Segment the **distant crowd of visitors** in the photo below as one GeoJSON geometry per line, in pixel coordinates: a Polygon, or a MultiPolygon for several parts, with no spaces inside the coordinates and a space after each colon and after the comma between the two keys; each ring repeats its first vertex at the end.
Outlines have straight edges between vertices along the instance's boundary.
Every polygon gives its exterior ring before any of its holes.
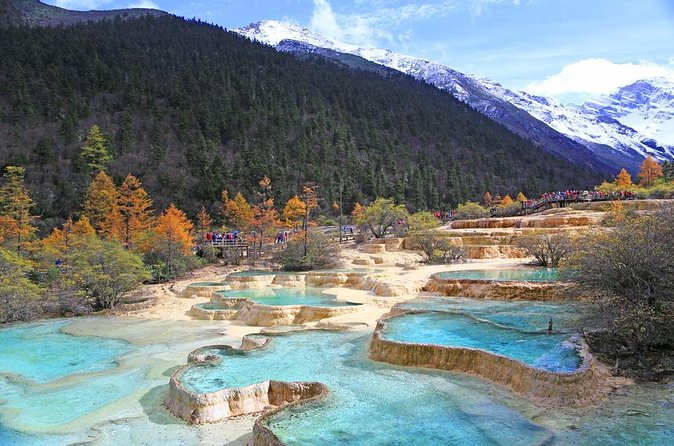
{"type": "Polygon", "coordinates": [[[520,202],[522,209],[533,209],[537,207],[542,203],[571,202],[594,201],[616,200],[637,199],[636,192],[628,191],[604,192],[595,190],[591,191],[587,190],[567,190],[561,191],[543,193],[539,199],[531,199],[520,202]]]}
{"type": "Polygon", "coordinates": [[[234,231],[222,233],[216,232],[207,232],[203,234],[202,240],[203,242],[216,244],[229,243],[234,244],[240,241],[243,241],[243,235],[238,230],[234,230],[234,231]]]}

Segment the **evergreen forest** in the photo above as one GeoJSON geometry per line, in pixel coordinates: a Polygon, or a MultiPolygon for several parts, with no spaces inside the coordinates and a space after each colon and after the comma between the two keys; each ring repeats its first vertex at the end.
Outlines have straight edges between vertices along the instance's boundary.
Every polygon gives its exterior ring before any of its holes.
{"type": "Polygon", "coordinates": [[[118,185],[130,173],[137,176],[162,210],[172,201],[193,217],[202,206],[215,215],[222,190],[241,191],[251,200],[260,178],[270,176],[277,204],[300,192],[305,182],[316,184],[322,207],[327,209],[342,193],[345,212],[357,202],[366,203],[381,195],[407,204],[411,211],[447,208],[468,200],[478,200],[484,192],[535,195],[545,191],[596,184],[600,176],[549,154],[439,90],[401,74],[382,75],[346,67],[320,58],[300,59],[242,38],[213,25],[167,15],[50,28],[17,26],[0,29],[0,170],[9,165],[26,167],[26,183],[36,202],[34,211],[50,227],[81,211],[82,196],[99,168],[104,168],[118,185]],[[95,125],[102,139],[100,159],[93,159],[87,136],[95,125]]]}

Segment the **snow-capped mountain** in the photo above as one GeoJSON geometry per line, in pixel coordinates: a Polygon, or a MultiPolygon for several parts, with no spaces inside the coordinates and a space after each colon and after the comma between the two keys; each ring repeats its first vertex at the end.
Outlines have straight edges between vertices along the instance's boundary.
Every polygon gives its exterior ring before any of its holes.
{"type": "MultiPolygon", "coordinates": [[[[464,74],[438,63],[381,49],[363,48],[326,38],[309,30],[297,26],[275,21],[264,21],[233,31],[248,38],[274,47],[280,51],[295,53],[311,53],[334,59],[340,54],[348,54],[404,73],[449,92],[458,99],[544,148],[579,164],[585,164],[600,170],[612,172],[623,166],[634,171],[643,158],[649,154],[660,160],[674,160],[674,84],[663,79],[639,82],[623,88],[611,95],[581,106],[560,104],[557,100],[509,90],[490,80],[464,74]]],[[[352,64],[353,60],[338,59],[343,63],[352,64]]]]}

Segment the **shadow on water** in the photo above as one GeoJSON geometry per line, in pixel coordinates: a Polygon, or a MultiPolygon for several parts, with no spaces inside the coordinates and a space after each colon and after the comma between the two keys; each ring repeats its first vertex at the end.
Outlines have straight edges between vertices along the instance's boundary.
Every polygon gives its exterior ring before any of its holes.
{"type": "Polygon", "coordinates": [[[168,410],[164,404],[164,399],[168,392],[168,385],[161,385],[152,388],[139,399],[140,404],[144,412],[152,423],[160,425],[172,425],[187,424],[184,421],[176,417],[168,410]]]}

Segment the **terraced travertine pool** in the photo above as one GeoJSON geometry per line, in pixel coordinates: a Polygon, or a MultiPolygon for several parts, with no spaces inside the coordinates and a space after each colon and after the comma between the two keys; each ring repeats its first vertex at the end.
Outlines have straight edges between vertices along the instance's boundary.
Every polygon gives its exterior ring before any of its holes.
{"type": "MultiPolygon", "coordinates": [[[[269,428],[289,445],[317,444],[376,445],[417,444],[422,445],[543,444],[575,445],[594,444],[621,445],[625,444],[666,445],[674,434],[674,389],[664,383],[624,389],[599,407],[546,411],[484,380],[459,374],[393,366],[368,360],[367,353],[371,331],[337,333],[320,331],[275,336],[269,348],[224,357],[221,365],[196,368],[187,383],[194,390],[207,391],[269,379],[322,381],[329,386],[331,394],[324,400],[283,411],[268,419],[269,428]]],[[[232,339],[215,335],[228,324],[199,321],[156,321],[115,318],[87,318],[70,321],[54,321],[0,328],[0,445],[54,445],[87,442],[98,445],[174,445],[223,444],[240,437],[226,437],[219,428],[239,421],[203,426],[190,426],[172,416],[162,405],[171,372],[184,361],[189,351],[207,344],[236,342],[232,339]],[[30,357],[21,358],[29,350],[30,357]]],[[[471,313],[493,318],[500,311],[510,311],[511,325],[521,327],[535,326],[555,307],[533,308],[467,300],[463,304],[471,313]],[[519,321],[516,316],[519,310],[524,315],[519,321]]],[[[450,309],[453,304],[436,301],[434,308],[450,309]]],[[[558,314],[571,313],[564,305],[558,314]]]]}
{"type": "Polygon", "coordinates": [[[384,338],[399,342],[473,348],[479,349],[518,360],[533,367],[554,372],[571,372],[577,370],[582,363],[578,348],[578,337],[565,334],[554,334],[527,331],[462,314],[439,312],[417,314],[409,314],[393,318],[387,321],[384,338]]]}
{"type": "Polygon", "coordinates": [[[353,305],[346,302],[335,300],[335,296],[324,292],[321,288],[301,287],[293,287],[289,288],[263,288],[231,290],[217,292],[226,298],[245,298],[259,304],[274,306],[305,305],[309,306],[328,307],[346,306],[353,305]]]}
{"type": "Polygon", "coordinates": [[[437,278],[444,279],[461,280],[459,279],[472,280],[505,281],[520,281],[547,282],[559,280],[559,273],[557,268],[502,268],[498,269],[481,269],[467,270],[445,271],[434,274],[437,278]]]}

